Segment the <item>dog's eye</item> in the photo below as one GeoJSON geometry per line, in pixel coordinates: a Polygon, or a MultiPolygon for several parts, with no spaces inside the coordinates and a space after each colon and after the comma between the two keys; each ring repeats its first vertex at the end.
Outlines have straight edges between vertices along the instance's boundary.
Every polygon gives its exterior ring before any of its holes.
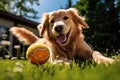
{"type": "Polygon", "coordinates": [[[69,18],[66,16],[64,16],[63,19],[66,20],[69,18]]]}
{"type": "Polygon", "coordinates": [[[50,22],[50,23],[54,23],[54,22],[53,18],[50,22]]]}

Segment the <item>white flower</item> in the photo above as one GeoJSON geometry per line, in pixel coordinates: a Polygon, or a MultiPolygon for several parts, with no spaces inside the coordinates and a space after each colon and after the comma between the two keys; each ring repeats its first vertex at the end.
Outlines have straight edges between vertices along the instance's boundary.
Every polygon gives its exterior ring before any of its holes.
{"type": "Polygon", "coordinates": [[[0,40],[0,44],[3,46],[6,46],[11,44],[10,41],[3,40],[1,42],[0,40]]]}
{"type": "Polygon", "coordinates": [[[22,67],[23,69],[23,65],[21,63],[17,62],[16,61],[16,65],[14,69],[13,68],[13,72],[22,72],[23,71],[22,67]]]}
{"type": "Polygon", "coordinates": [[[20,45],[15,45],[14,47],[15,49],[19,49],[20,47],[20,45]]]}
{"type": "Polygon", "coordinates": [[[23,65],[21,63],[17,62],[16,61],[16,66],[19,67],[21,67],[22,69],[23,65]]]}
{"type": "Polygon", "coordinates": [[[13,72],[22,72],[24,70],[20,67],[15,67],[13,70],[13,72]]]}

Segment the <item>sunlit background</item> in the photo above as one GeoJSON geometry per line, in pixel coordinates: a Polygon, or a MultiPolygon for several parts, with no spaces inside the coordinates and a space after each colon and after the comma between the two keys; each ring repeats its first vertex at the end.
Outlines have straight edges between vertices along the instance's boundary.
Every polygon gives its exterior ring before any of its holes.
{"type": "MultiPolygon", "coordinates": [[[[40,0],[40,5],[39,6],[35,6],[34,9],[38,11],[38,15],[41,19],[41,15],[44,13],[49,12],[55,10],[57,10],[61,8],[65,8],[67,6],[68,2],[68,0],[40,0]]],[[[80,1],[78,0],[70,0],[72,1],[72,5],[75,5],[77,1],[80,1]]],[[[35,21],[39,22],[40,19],[32,19],[35,21]]]]}
{"type": "MultiPolygon", "coordinates": [[[[17,53],[17,49],[16,46],[20,46],[19,54],[20,52],[24,53],[24,45],[17,40],[9,31],[10,28],[14,26],[28,28],[26,29],[30,30],[38,36],[39,36],[39,33],[36,27],[37,27],[40,22],[43,13],[51,12],[52,11],[62,9],[67,9],[73,7],[77,9],[80,16],[84,16],[85,17],[85,21],[89,26],[91,28],[87,29],[83,29],[83,33],[85,34],[85,39],[90,46],[94,49],[104,53],[107,53],[108,56],[110,56],[112,51],[112,55],[114,55],[113,52],[116,54],[120,53],[120,0],[0,0],[0,52],[1,53],[6,53],[1,45],[5,45],[4,49],[5,48],[7,48],[12,54],[13,52],[15,56],[16,55],[14,51],[15,48],[17,53]],[[5,41],[7,40],[8,42],[5,41]],[[22,44],[22,48],[21,46],[22,44]]],[[[1,54],[0,55],[1,56],[2,56],[1,54]]]]}

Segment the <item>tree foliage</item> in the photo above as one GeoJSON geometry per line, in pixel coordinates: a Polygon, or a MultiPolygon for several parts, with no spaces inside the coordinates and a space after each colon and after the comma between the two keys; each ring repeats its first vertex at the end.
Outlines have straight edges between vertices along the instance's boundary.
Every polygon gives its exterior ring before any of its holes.
{"type": "Polygon", "coordinates": [[[74,7],[78,9],[80,14],[86,17],[86,20],[87,22],[90,27],[88,30],[85,30],[86,38],[87,41],[92,44],[95,49],[105,51],[106,49],[110,51],[116,50],[120,49],[120,0],[79,0],[75,6],[74,7]]]}
{"type": "Polygon", "coordinates": [[[34,10],[33,6],[38,5],[39,5],[39,0],[0,0],[0,9],[10,12],[19,16],[25,17],[28,18],[37,18],[37,16],[36,16],[38,12],[34,10]]]}

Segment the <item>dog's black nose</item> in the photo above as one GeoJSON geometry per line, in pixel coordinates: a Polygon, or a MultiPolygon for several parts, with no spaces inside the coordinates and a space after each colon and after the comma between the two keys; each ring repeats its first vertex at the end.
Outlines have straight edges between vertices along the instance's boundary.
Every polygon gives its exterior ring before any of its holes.
{"type": "Polygon", "coordinates": [[[58,25],[54,28],[56,32],[61,33],[63,29],[63,25],[58,25]]]}

